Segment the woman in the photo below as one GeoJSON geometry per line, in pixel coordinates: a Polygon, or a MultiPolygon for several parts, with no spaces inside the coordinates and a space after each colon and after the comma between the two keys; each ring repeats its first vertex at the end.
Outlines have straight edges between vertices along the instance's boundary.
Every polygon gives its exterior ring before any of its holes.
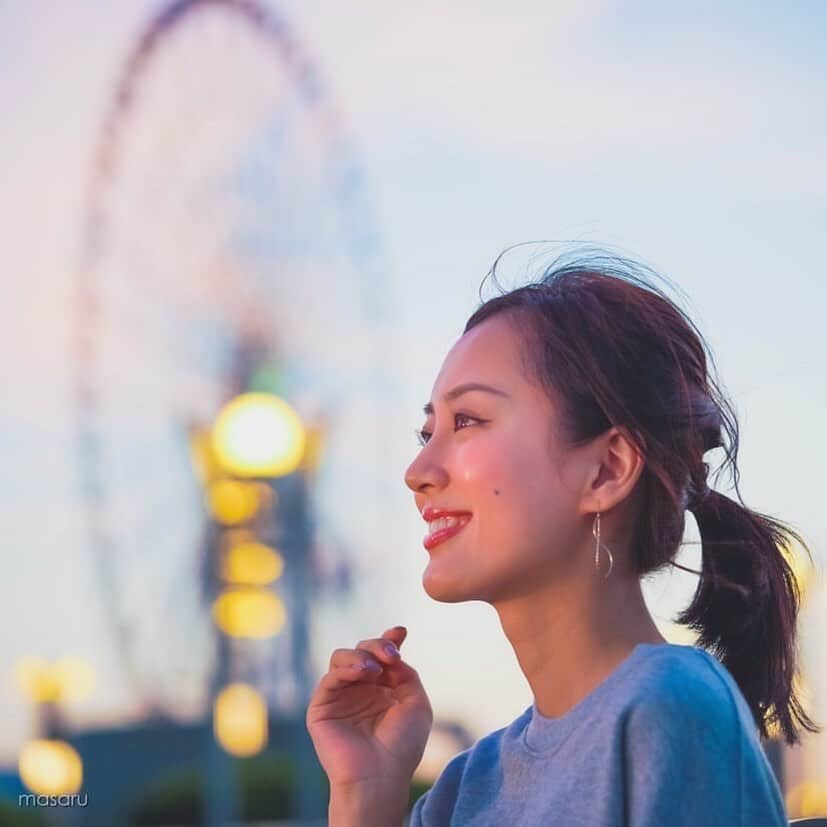
{"type": "MultiPolygon", "coordinates": [[[[557,260],[538,281],[488,300],[472,315],[436,379],[420,438],[422,448],[404,478],[430,531],[423,542],[430,558],[422,580],[427,594],[439,602],[486,601],[495,609],[533,693],[533,704],[510,725],[486,736],[452,760],[411,812],[411,827],[446,825],[594,825],[600,827],[787,825],[782,797],[759,740],[775,729],[791,744],[799,741],[798,727],[818,732],[794,693],[798,587],[782,548],[802,538],[781,523],[743,506],[738,488],[738,426],[732,409],[709,374],[703,339],[688,317],[646,278],[649,271],[624,259],[604,255],[557,260]],[[669,645],[658,631],[641,593],[641,577],[673,564],[683,537],[686,510],[693,512],[702,540],[702,569],[695,597],[677,620],[698,632],[698,646],[669,645]],[[707,487],[706,451],[723,447],[739,502],[707,487]]],[[[407,630],[397,627],[334,653],[307,710],[307,726],[331,785],[330,823],[334,827],[399,827],[405,818],[412,775],[422,756],[432,721],[432,710],[417,673],[398,654],[407,630]]]]}

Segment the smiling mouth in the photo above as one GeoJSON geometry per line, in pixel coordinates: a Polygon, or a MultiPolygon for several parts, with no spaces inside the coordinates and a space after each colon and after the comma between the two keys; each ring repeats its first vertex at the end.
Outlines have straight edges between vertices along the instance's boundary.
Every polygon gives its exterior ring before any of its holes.
{"type": "Polygon", "coordinates": [[[423,541],[424,547],[429,551],[436,547],[436,546],[459,533],[471,519],[471,515],[461,515],[453,524],[446,527],[440,528],[426,536],[423,541]]]}

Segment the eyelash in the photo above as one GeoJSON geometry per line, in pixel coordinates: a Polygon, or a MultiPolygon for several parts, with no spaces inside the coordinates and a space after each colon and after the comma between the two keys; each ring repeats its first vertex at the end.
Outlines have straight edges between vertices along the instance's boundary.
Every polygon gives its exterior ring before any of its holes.
{"type": "MultiPolygon", "coordinates": [[[[425,446],[432,435],[432,433],[422,429],[420,430],[415,430],[415,434],[419,445],[423,447],[425,446]]],[[[458,413],[454,415],[455,426],[458,418],[466,419],[477,423],[481,423],[484,421],[474,417],[473,417],[463,413],[458,413]]]]}

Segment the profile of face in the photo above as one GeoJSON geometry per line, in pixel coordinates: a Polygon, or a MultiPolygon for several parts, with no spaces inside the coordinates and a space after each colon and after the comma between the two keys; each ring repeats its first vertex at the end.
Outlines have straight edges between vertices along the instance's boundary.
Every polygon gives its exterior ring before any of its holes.
{"type": "Polygon", "coordinates": [[[450,350],[436,379],[423,432],[426,443],[406,471],[405,482],[413,492],[420,515],[428,507],[470,513],[467,524],[428,550],[430,559],[422,578],[424,589],[433,599],[445,602],[479,600],[494,603],[531,593],[553,580],[574,576],[585,556],[572,553],[582,540],[583,524],[579,504],[589,464],[581,449],[568,446],[557,436],[558,415],[548,394],[525,374],[522,361],[522,345],[516,326],[505,316],[498,313],[465,333],[450,350]],[[487,386],[493,390],[463,388],[472,384],[487,386]]]}

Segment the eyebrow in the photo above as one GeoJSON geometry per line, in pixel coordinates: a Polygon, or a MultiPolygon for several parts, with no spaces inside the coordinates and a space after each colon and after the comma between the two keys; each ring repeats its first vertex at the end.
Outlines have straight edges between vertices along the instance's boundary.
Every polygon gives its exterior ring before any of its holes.
{"type": "MultiPolygon", "coordinates": [[[[479,391],[486,392],[504,397],[509,399],[509,394],[501,390],[485,384],[476,382],[471,382],[456,386],[443,396],[443,401],[446,402],[453,400],[466,393],[473,391],[479,391]]],[[[424,405],[423,409],[424,415],[431,415],[434,411],[433,405],[429,402],[424,405]]]]}

